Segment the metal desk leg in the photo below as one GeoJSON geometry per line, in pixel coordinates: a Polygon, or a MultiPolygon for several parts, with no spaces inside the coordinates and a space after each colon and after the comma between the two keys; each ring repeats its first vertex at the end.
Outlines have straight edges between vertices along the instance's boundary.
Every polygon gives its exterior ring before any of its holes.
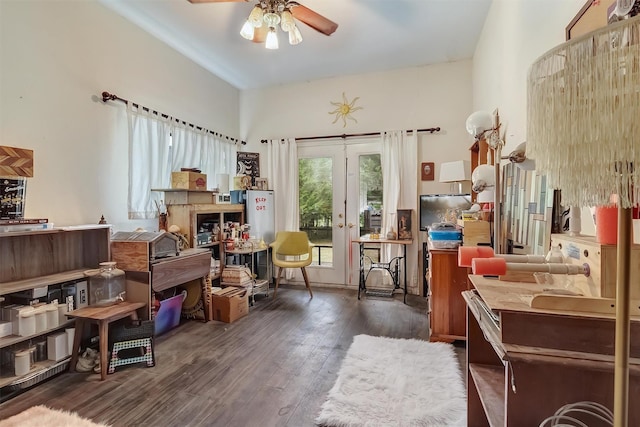
{"type": "Polygon", "coordinates": [[[406,304],[407,286],[407,273],[406,269],[407,265],[406,251],[407,245],[403,245],[403,257],[404,269],[403,267],[404,273],[404,293],[403,300],[404,304],[406,304]]]}

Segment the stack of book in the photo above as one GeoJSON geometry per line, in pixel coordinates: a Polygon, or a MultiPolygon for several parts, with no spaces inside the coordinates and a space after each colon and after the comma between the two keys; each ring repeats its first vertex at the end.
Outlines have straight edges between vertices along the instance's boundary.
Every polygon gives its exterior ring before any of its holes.
{"type": "Polygon", "coordinates": [[[38,230],[49,229],[53,228],[53,223],[50,223],[48,219],[44,218],[38,218],[34,219],[26,218],[13,218],[11,219],[0,219],[0,232],[5,232],[28,231],[38,230]]]}

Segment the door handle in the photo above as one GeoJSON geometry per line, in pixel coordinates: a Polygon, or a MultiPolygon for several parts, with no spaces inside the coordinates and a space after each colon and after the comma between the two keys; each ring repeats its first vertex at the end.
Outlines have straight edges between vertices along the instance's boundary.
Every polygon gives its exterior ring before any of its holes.
{"type": "Polygon", "coordinates": [[[337,223],[338,228],[342,229],[344,226],[344,224],[343,223],[339,223],[338,225],[337,223]]]}
{"type": "Polygon", "coordinates": [[[350,223],[348,224],[348,228],[352,229],[355,225],[356,224],[350,223]]]}

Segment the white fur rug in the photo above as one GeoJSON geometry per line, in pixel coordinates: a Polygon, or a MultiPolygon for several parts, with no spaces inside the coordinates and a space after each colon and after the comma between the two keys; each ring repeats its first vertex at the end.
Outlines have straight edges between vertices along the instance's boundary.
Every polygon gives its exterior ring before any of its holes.
{"type": "Polygon", "coordinates": [[[34,406],[18,414],[4,420],[0,420],[0,427],[43,427],[47,426],[66,427],[108,427],[108,425],[95,423],[74,413],[49,408],[45,406],[34,406]]]}
{"type": "Polygon", "coordinates": [[[323,426],[350,427],[362,426],[409,427],[427,426],[432,427],[449,427],[466,426],[466,392],[457,358],[452,345],[444,343],[432,343],[419,340],[396,339],[363,335],[358,335],[354,339],[341,366],[336,383],[330,391],[326,402],[322,405],[320,414],[316,419],[316,423],[323,426]]]}

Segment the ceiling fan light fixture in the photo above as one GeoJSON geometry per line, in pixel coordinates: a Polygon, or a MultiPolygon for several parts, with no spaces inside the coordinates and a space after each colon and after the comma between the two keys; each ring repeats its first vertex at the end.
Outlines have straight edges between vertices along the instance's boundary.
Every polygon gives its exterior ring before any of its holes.
{"type": "Polygon", "coordinates": [[[263,20],[267,25],[268,27],[273,28],[275,27],[280,23],[281,19],[279,15],[275,13],[271,12],[267,12],[269,13],[264,14],[263,20]]]}
{"type": "Polygon", "coordinates": [[[267,34],[265,46],[267,49],[271,49],[274,50],[279,48],[278,41],[278,40],[275,27],[271,27],[268,33],[267,34]]]}
{"type": "Polygon", "coordinates": [[[281,14],[281,27],[283,31],[287,32],[291,31],[291,30],[295,25],[292,14],[287,10],[284,10],[281,14]]]}
{"type": "Polygon", "coordinates": [[[301,34],[297,26],[294,24],[292,28],[288,31],[289,37],[289,41],[290,45],[296,45],[300,43],[303,39],[301,34]]]}
{"type": "Polygon", "coordinates": [[[248,21],[252,24],[254,28],[258,28],[262,26],[264,18],[264,16],[262,8],[258,5],[256,5],[252,10],[248,18],[248,21]]]}
{"type": "Polygon", "coordinates": [[[242,27],[240,33],[240,35],[244,38],[248,40],[252,40],[254,37],[255,29],[252,23],[248,20],[247,20],[242,27]]]}

